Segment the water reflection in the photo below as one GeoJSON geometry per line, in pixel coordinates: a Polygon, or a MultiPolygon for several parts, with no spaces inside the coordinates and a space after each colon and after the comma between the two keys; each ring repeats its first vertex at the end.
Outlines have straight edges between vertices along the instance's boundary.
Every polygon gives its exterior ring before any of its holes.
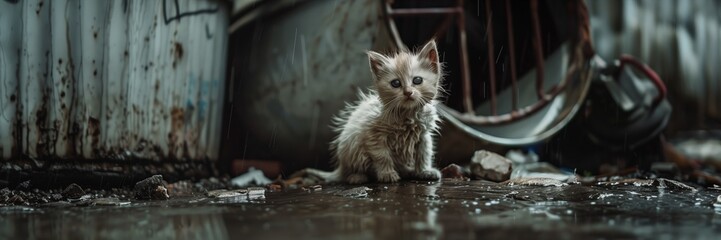
{"type": "Polygon", "coordinates": [[[611,238],[649,238],[663,233],[671,238],[685,237],[712,238],[721,233],[721,212],[713,206],[719,191],[689,191],[632,186],[592,186],[572,185],[559,187],[507,186],[483,181],[451,182],[440,183],[408,182],[393,184],[368,185],[367,196],[338,194],[359,186],[329,185],[318,191],[295,190],[267,193],[265,199],[230,198],[226,199],[201,198],[175,199],[168,201],[136,202],[120,207],[0,207],[0,239],[34,239],[38,238],[87,239],[107,238],[114,239],[226,239],[231,238],[254,239],[317,239],[321,238],[346,239],[362,238],[409,239],[496,238],[520,237],[585,239],[589,236],[611,238]],[[534,235],[523,235],[530,232],[534,235]]]}
{"type": "Polygon", "coordinates": [[[219,210],[211,208],[191,209],[150,209],[145,207],[132,209],[110,208],[100,208],[44,209],[44,214],[36,212],[24,213],[3,214],[0,227],[0,239],[151,239],[228,239],[227,227],[219,210]]]}

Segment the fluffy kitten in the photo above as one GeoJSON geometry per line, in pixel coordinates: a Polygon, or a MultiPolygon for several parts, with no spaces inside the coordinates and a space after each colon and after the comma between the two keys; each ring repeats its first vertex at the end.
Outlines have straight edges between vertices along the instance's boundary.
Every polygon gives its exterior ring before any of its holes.
{"type": "Polygon", "coordinates": [[[367,52],[373,79],[373,89],[367,94],[359,93],[360,100],[353,105],[348,105],[334,121],[337,126],[335,130],[339,135],[330,144],[338,167],[332,172],[325,172],[314,169],[305,169],[306,174],[315,175],[329,181],[345,181],[352,184],[364,183],[373,180],[380,182],[398,182],[402,177],[423,180],[439,180],[440,172],[432,166],[434,155],[433,134],[437,132],[439,118],[436,111],[436,98],[439,94],[442,72],[435,41],[431,40],[417,53],[402,51],[392,56],[385,56],[372,51],[367,52]]]}

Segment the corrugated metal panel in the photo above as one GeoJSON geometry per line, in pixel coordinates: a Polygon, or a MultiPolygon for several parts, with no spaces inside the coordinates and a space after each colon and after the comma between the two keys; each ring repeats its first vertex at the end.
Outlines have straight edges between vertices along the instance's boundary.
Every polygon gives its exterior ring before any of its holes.
{"type": "Polygon", "coordinates": [[[187,0],[163,1],[133,1],[23,0],[19,1],[0,1],[0,159],[10,159],[25,156],[36,158],[96,159],[100,158],[181,159],[217,159],[219,148],[227,43],[228,12],[219,2],[187,0]]]}

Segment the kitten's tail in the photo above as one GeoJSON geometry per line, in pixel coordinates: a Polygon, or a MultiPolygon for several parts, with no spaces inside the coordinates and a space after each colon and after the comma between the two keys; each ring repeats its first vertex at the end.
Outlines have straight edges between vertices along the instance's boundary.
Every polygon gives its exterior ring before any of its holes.
{"type": "Polygon", "coordinates": [[[334,171],[330,172],[317,169],[310,168],[306,168],[296,173],[291,176],[308,177],[317,178],[327,183],[336,182],[340,181],[341,179],[341,169],[337,167],[334,171]]]}

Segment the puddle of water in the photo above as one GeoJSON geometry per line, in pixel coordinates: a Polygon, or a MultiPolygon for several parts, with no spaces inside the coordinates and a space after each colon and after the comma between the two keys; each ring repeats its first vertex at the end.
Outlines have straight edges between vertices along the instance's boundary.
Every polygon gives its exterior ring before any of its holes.
{"type": "Polygon", "coordinates": [[[102,238],[119,239],[174,238],[207,239],[231,239],[282,238],[305,239],[330,238],[409,238],[413,239],[458,238],[499,238],[530,237],[535,239],[582,238],[654,238],[661,235],[673,238],[715,238],[721,231],[721,207],[714,206],[721,191],[711,190],[689,191],[685,190],[661,189],[651,186],[589,186],[577,185],[555,186],[509,186],[481,181],[446,181],[442,183],[410,182],[385,185],[365,185],[368,189],[342,185],[328,185],[317,191],[292,190],[285,192],[265,192],[265,199],[216,199],[201,197],[174,198],[167,201],[134,202],[118,206],[75,207],[71,206],[11,207],[0,207],[0,239],[54,238],[61,236],[70,239],[102,238]]]}

